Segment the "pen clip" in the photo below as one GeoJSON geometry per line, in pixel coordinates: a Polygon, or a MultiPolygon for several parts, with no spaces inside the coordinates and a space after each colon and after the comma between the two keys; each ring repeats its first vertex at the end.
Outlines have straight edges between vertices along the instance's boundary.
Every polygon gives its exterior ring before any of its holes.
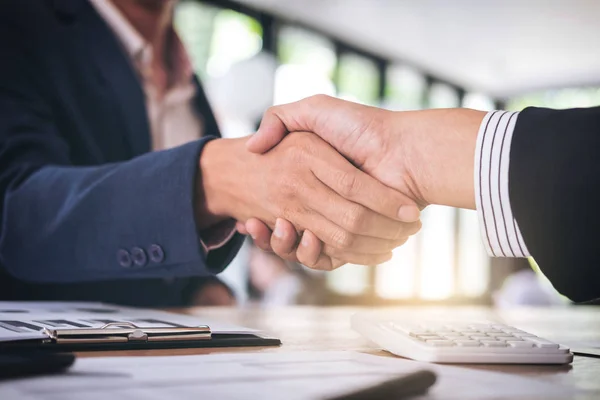
{"type": "Polygon", "coordinates": [[[53,343],[60,344],[85,343],[115,343],[138,342],[173,341],[182,341],[203,340],[211,338],[211,332],[209,326],[187,327],[161,328],[148,328],[140,327],[130,322],[114,322],[106,324],[99,328],[53,329],[44,328],[43,332],[48,336],[53,343]]]}

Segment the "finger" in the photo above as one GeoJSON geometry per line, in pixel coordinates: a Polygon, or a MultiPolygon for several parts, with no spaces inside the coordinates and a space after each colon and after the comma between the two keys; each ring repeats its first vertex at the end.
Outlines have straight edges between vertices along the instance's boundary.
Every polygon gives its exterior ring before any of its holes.
{"type": "Polygon", "coordinates": [[[330,253],[327,253],[327,250],[320,252],[323,247],[321,242],[311,231],[305,230],[296,254],[299,262],[308,267],[313,269],[328,270],[334,269],[346,263],[351,263],[361,265],[376,265],[381,264],[387,261],[391,258],[392,252],[374,255],[359,254],[351,252],[341,252],[336,249],[329,249],[330,253]]]}
{"type": "MultiPolygon", "coordinates": [[[[362,206],[394,221],[409,222],[414,222],[420,219],[420,211],[415,201],[402,193],[385,185],[376,179],[358,169],[338,154],[333,151],[330,157],[316,157],[311,169],[318,179],[344,198],[362,206]]],[[[388,224],[381,227],[385,230],[392,225],[388,224]]],[[[380,218],[379,223],[384,222],[380,218]]]]}
{"type": "Polygon", "coordinates": [[[310,265],[303,263],[302,264],[309,268],[314,270],[327,271],[331,271],[340,267],[346,264],[346,262],[338,259],[334,259],[324,254],[320,254],[317,260],[314,264],[310,265]]]}
{"type": "Polygon", "coordinates": [[[272,233],[268,226],[261,221],[255,218],[251,218],[246,222],[245,227],[249,234],[253,239],[256,246],[262,250],[269,252],[273,251],[270,244],[272,233]]]}
{"type": "Polygon", "coordinates": [[[326,255],[332,258],[340,259],[352,263],[366,265],[373,265],[378,263],[382,256],[388,255],[392,250],[405,244],[409,238],[408,237],[399,240],[394,243],[394,245],[377,253],[364,252],[354,251],[354,249],[348,250],[341,250],[325,244],[322,249],[322,254],[326,255]]]}
{"type": "Polygon", "coordinates": [[[239,233],[243,235],[247,235],[249,234],[244,223],[237,221],[236,224],[236,229],[239,233]]]}
{"type": "MultiPolygon", "coordinates": [[[[352,234],[381,239],[388,239],[387,243],[417,233],[420,227],[420,222],[404,223],[388,218],[361,205],[348,200],[344,198],[320,181],[320,185],[309,192],[300,192],[298,197],[314,211],[320,214],[336,225],[352,234]]],[[[371,254],[381,252],[382,246],[370,250],[371,254]]],[[[364,246],[370,246],[376,241],[370,241],[364,246]]],[[[383,245],[386,251],[390,249],[389,245],[383,245]]]]}
{"type": "MultiPolygon", "coordinates": [[[[367,236],[350,234],[352,239],[349,245],[343,245],[335,244],[326,246],[328,256],[329,255],[338,255],[338,256],[344,252],[351,252],[372,255],[386,253],[404,244],[411,234],[405,236],[398,239],[385,239],[375,238],[367,236]],[[330,248],[339,250],[337,252],[329,251],[330,248]]],[[[417,226],[411,229],[413,229],[416,234],[417,226]]]]}
{"type": "Polygon", "coordinates": [[[333,255],[341,257],[342,253],[350,252],[368,255],[374,255],[386,253],[400,246],[406,242],[407,238],[417,233],[421,227],[421,221],[410,224],[405,224],[405,234],[397,239],[384,239],[355,234],[348,231],[334,224],[330,221],[320,215],[314,215],[312,218],[320,223],[315,223],[313,230],[319,239],[325,243],[325,249],[336,249],[340,252],[327,251],[327,255],[333,255]],[[322,221],[321,217],[327,221],[322,221]]]}
{"type": "Polygon", "coordinates": [[[288,221],[281,218],[277,218],[274,231],[270,241],[271,247],[277,256],[289,261],[297,261],[296,254],[296,249],[298,242],[298,235],[293,225],[288,221]]]}
{"type": "Polygon", "coordinates": [[[301,240],[296,252],[296,256],[299,262],[307,266],[311,267],[316,266],[322,251],[323,243],[310,231],[306,229],[303,233],[301,240]]]}
{"type": "Polygon", "coordinates": [[[360,252],[366,250],[373,253],[382,253],[386,251],[381,249],[381,245],[377,244],[380,239],[368,238],[372,240],[365,242],[366,237],[353,234],[345,230],[318,213],[310,210],[306,210],[290,218],[302,229],[309,230],[313,232],[320,241],[334,248],[345,251],[353,251],[360,252]],[[374,245],[377,246],[374,252],[369,247],[374,245]]]}
{"type": "MultiPolygon", "coordinates": [[[[382,254],[373,255],[357,253],[344,253],[342,260],[346,263],[369,266],[375,266],[384,263],[388,261],[392,258],[392,251],[382,254]]],[[[334,257],[329,256],[331,259],[337,259],[334,257]]]]}

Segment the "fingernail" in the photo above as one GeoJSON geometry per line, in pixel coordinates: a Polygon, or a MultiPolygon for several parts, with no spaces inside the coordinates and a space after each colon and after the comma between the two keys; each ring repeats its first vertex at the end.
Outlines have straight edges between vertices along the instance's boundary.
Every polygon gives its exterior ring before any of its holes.
{"type": "Polygon", "coordinates": [[[309,245],[309,241],[307,236],[306,231],[305,231],[302,236],[301,242],[301,246],[306,247],[310,246],[309,245]]]}
{"type": "Polygon", "coordinates": [[[283,227],[282,228],[280,219],[277,219],[275,225],[274,235],[278,238],[282,238],[284,236],[283,227]]]}
{"type": "Polygon", "coordinates": [[[401,207],[398,212],[398,218],[403,222],[415,222],[419,220],[420,216],[420,210],[415,206],[411,205],[407,205],[401,207]]]}

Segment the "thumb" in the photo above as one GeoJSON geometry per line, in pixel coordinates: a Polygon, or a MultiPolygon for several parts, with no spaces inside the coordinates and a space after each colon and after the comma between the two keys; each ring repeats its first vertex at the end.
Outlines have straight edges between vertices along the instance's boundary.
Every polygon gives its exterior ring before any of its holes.
{"type": "Polygon", "coordinates": [[[260,154],[264,153],[274,147],[286,136],[289,131],[283,119],[278,115],[278,111],[273,110],[277,107],[271,107],[264,115],[259,128],[257,132],[246,142],[246,146],[249,151],[260,154]]]}
{"type": "Polygon", "coordinates": [[[315,132],[317,116],[322,109],[323,104],[332,100],[331,97],[323,95],[316,95],[297,102],[283,105],[270,107],[264,115],[257,133],[250,137],[246,144],[248,150],[255,153],[264,153],[277,145],[288,133],[298,131],[304,131],[315,132]]]}

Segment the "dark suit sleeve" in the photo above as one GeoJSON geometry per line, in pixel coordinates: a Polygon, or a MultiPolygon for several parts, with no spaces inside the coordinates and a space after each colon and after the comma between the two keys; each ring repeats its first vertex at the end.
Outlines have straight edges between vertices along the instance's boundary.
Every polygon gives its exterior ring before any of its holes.
{"type": "Polygon", "coordinates": [[[0,85],[0,262],[10,274],[22,280],[40,282],[67,282],[132,278],[175,277],[219,273],[236,253],[242,240],[239,236],[208,256],[203,252],[197,232],[193,213],[194,187],[199,157],[208,138],[173,149],[144,155],[126,162],[98,166],[78,167],[71,165],[70,149],[54,122],[53,110],[50,104],[53,93],[43,93],[34,60],[24,57],[28,50],[11,48],[10,39],[1,39],[0,85]],[[127,255],[138,254],[138,264],[127,265],[127,255]]]}
{"type": "Polygon", "coordinates": [[[509,180],[510,200],[513,211],[528,249],[546,275],[558,291],[575,301],[587,301],[600,297],[600,184],[600,107],[585,109],[559,110],[528,108],[520,113],[515,129],[511,146],[509,180]]]}

